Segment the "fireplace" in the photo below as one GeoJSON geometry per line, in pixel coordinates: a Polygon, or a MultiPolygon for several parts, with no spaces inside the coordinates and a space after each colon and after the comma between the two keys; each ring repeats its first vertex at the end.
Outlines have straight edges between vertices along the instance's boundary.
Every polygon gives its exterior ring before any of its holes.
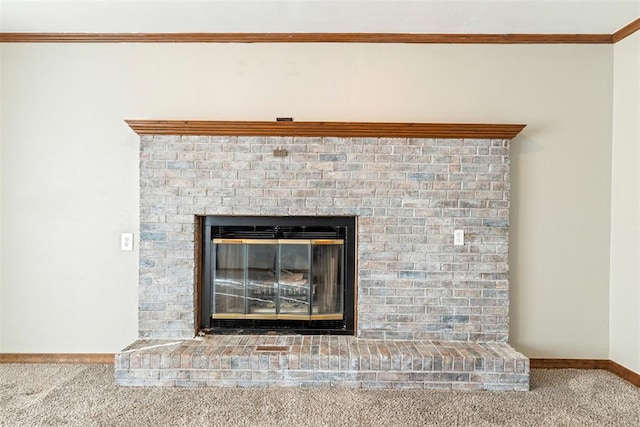
{"type": "MultiPolygon", "coordinates": [[[[361,338],[455,341],[508,341],[508,318],[509,139],[326,137],[241,136],[252,127],[243,123],[240,136],[210,135],[141,135],[139,331],[141,338],[188,338],[207,328],[255,329],[258,323],[284,326],[289,321],[319,322],[320,318],[292,319],[303,314],[279,311],[277,298],[275,313],[258,313],[246,305],[246,293],[254,291],[243,281],[241,308],[215,308],[216,290],[211,282],[240,267],[228,258],[232,252],[291,252],[275,229],[290,225],[308,227],[303,218],[343,217],[357,218],[356,247],[357,270],[344,276],[356,276],[358,289],[350,303],[345,294],[344,305],[359,308],[348,325],[326,329],[346,331],[361,338]],[[254,238],[249,234],[235,234],[228,226],[257,226],[266,230],[265,240],[276,240],[269,245],[243,242],[254,238]],[[228,271],[203,270],[201,260],[227,252],[228,271]],[[203,243],[210,245],[207,257],[202,254],[201,233],[212,233],[203,243]],[[454,231],[464,233],[464,245],[454,245],[454,231]],[[269,217],[274,219],[254,225],[240,218],[259,221],[269,217]],[[232,243],[222,243],[226,239],[239,239],[232,243]]],[[[305,236],[308,253],[319,244],[310,240],[342,239],[332,235],[305,236]]],[[[278,257],[253,269],[276,270],[273,264],[278,257]]],[[[279,132],[288,131],[292,123],[275,122],[279,132]]],[[[422,132],[412,124],[405,132],[422,132]]],[[[311,311],[303,316],[317,316],[321,313],[311,311]]],[[[197,128],[187,132],[201,132],[200,123],[197,128]]]]}
{"type": "Polygon", "coordinates": [[[202,241],[202,266],[199,283],[201,306],[200,330],[209,333],[275,333],[334,334],[354,335],[355,322],[355,275],[356,217],[268,216],[207,216],[199,218],[202,241]]]}
{"type": "Polygon", "coordinates": [[[324,386],[528,390],[529,360],[509,346],[509,163],[510,140],[522,129],[523,125],[266,122],[135,121],[129,123],[140,135],[139,339],[116,356],[116,378],[120,385],[221,386],[324,386]]]}

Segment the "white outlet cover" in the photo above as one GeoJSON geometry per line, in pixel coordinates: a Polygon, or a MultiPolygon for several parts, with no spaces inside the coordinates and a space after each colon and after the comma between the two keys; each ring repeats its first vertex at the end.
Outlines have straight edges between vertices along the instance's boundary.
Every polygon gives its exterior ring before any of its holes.
{"type": "Polygon", "coordinates": [[[464,245],[464,230],[454,230],[454,245],[458,246],[463,245],[464,245]]]}
{"type": "Polygon", "coordinates": [[[121,250],[124,251],[132,251],[133,249],[133,233],[122,233],[121,236],[121,250]]]}

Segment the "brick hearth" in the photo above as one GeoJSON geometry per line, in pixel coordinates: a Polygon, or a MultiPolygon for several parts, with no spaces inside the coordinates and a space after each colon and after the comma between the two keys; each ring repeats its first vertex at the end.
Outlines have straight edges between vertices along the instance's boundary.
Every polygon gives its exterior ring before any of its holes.
{"type": "Polygon", "coordinates": [[[245,335],[239,336],[219,335],[187,340],[140,340],[129,346],[116,356],[115,370],[117,383],[121,385],[198,387],[209,386],[253,387],[277,386],[379,388],[419,388],[465,390],[529,390],[529,360],[504,343],[452,342],[359,339],[345,336],[285,336],[245,335]]]}

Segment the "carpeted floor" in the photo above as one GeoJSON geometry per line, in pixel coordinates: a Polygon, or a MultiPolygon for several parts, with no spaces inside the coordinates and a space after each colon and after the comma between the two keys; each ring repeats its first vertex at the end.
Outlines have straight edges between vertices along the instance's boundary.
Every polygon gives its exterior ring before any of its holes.
{"type": "Polygon", "coordinates": [[[113,378],[113,365],[96,365],[0,364],[0,426],[66,425],[73,426],[366,426],[627,426],[640,426],[640,389],[605,371],[593,370],[531,370],[531,392],[461,392],[439,391],[275,388],[265,389],[212,388],[200,389],[152,388],[131,388],[115,386],[113,378]]]}

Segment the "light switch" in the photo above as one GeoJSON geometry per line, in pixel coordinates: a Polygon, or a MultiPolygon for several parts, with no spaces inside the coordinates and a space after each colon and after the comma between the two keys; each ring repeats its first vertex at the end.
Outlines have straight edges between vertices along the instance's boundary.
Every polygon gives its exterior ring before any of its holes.
{"type": "Polygon", "coordinates": [[[133,249],[133,233],[122,233],[121,236],[121,250],[124,251],[132,251],[133,249]]]}
{"type": "Polygon", "coordinates": [[[454,245],[458,246],[463,245],[464,245],[464,230],[454,230],[454,245]]]}

